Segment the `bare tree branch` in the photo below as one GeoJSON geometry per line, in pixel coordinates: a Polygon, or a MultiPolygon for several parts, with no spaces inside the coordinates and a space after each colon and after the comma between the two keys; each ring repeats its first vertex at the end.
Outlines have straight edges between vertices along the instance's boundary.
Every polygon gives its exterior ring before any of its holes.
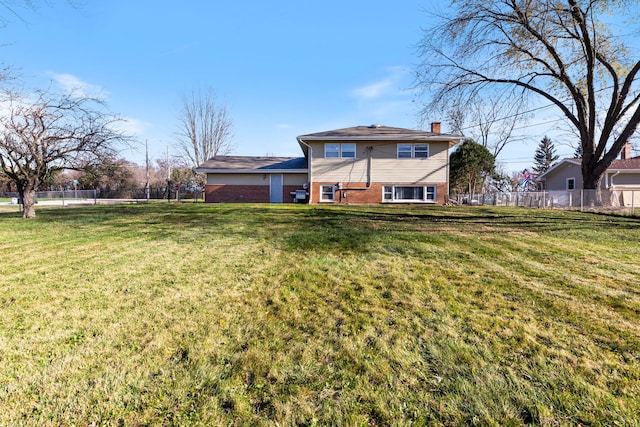
{"type": "Polygon", "coordinates": [[[33,203],[35,192],[43,181],[55,171],[67,169],[79,169],[94,161],[113,155],[117,143],[127,142],[131,139],[115,128],[121,119],[105,112],[102,103],[90,98],[78,98],[70,94],[57,94],[46,91],[38,91],[34,94],[30,95],[7,92],[4,107],[7,112],[0,116],[0,167],[6,176],[15,183],[24,202],[23,217],[28,218],[36,216],[33,203]]]}
{"type": "Polygon", "coordinates": [[[578,134],[583,155],[582,170],[585,188],[596,188],[603,173],[615,158],[626,141],[632,137],[640,121],[640,96],[635,78],[640,70],[640,61],[632,58],[622,39],[614,35],[606,23],[605,15],[624,16],[631,20],[638,17],[638,2],[631,0],[501,0],[491,1],[475,0],[463,1],[452,0],[452,14],[440,17],[441,23],[426,32],[420,46],[423,62],[418,73],[418,84],[427,92],[433,91],[432,99],[424,111],[439,108],[452,97],[482,98],[496,92],[499,87],[519,88],[523,97],[514,91],[511,103],[526,102],[530,96],[541,97],[555,105],[578,134]]]}
{"type": "Polygon", "coordinates": [[[232,131],[233,124],[229,109],[226,105],[217,103],[214,91],[210,88],[207,92],[193,92],[189,98],[184,96],[177,135],[178,139],[176,146],[185,162],[195,168],[215,155],[227,155],[233,150],[232,131]]]}

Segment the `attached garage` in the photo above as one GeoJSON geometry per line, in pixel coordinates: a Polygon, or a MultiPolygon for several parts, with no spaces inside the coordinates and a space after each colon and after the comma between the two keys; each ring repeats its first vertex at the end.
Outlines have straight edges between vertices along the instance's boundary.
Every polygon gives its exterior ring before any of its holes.
{"type": "Polygon", "coordinates": [[[308,185],[308,175],[307,162],[305,158],[229,156],[216,156],[199,166],[197,172],[206,174],[205,201],[211,203],[282,203],[305,202],[306,189],[308,185]]]}

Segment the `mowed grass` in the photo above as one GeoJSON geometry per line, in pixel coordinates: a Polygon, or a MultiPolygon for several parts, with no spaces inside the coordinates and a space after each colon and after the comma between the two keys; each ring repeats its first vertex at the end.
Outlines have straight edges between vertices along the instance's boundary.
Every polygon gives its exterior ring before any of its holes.
{"type": "Polygon", "coordinates": [[[14,213],[0,213],[0,425],[459,425],[640,425],[640,218],[545,210],[407,206],[331,207],[253,205],[154,204],[56,209],[38,208],[38,218],[27,222],[14,213]]]}

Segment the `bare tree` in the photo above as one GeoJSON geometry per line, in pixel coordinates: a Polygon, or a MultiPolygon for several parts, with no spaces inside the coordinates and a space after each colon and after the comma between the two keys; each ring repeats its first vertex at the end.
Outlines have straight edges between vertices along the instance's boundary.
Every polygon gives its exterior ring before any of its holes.
{"type": "Polygon", "coordinates": [[[426,32],[421,44],[422,65],[418,82],[427,89],[435,88],[434,101],[458,97],[468,99],[502,88],[510,90],[510,102],[519,103],[534,95],[555,106],[578,133],[582,150],[582,174],[585,189],[596,189],[604,172],[633,134],[640,120],[639,93],[636,80],[640,67],[640,61],[634,60],[626,47],[623,34],[614,34],[606,19],[607,14],[618,19],[629,19],[629,25],[618,25],[628,34],[632,34],[638,15],[637,1],[583,0],[471,0],[463,2],[453,1],[450,15],[441,16],[441,23],[426,32]]]}
{"type": "MultiPolygon", "coordinates": [[[[471,138],[489,150],[495,158],[510,142],[517,141],[512,136],[516,125],[526,119],[526,115],[520,111],[520,104],[507,102],[500,96],[488,96],[486,97],[474,97],[463,102],[458,98],[443,99],[441,107],[444,111],[445,119],[452,132],[471,138]]],[[[422,112],[423,117],[428,116],[432,105],[422,112]]]]}
{"type": "Polygon", "coordinates": [[[127,137],[114,128],[118,118],[105,112],[102,104],[93,98],[76,97],[71,94],[55,94],[48,91],[37,91],[30,97],[9,92],[3,106],[6,112],[0,116],[0,169],[15,185],[23,204],[23,218],[35,218],[35,193],[41,183],[45,182],[54,172],[68,169],[78,169],[97,159],[113,154],[115,143],[127,141],[127,137]]]}
{"type": "Polygon", "coordinates": [[[211,88],[206,92],[192,92],[191,97],[184,97],[179,123],[177,148],[185,161],[194,168],[198,166],[213,156],[229,154],[233,150],[232,135],[232,121],[228,107],[217,102],[214,92],[211,88]]]}

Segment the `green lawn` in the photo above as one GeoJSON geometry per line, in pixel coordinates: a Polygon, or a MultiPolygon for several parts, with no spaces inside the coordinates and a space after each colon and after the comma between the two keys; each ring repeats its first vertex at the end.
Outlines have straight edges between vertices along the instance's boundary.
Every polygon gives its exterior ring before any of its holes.
{"type": "Polygon", "coordinates": [[[150,204],[57,209],[38,207],[36,220],[21,220],[18,212],[0,212],[0,425],[68,426],[107,425],[522,425],[640,425],[640,218],[585,213],[526,209],[400,206],[378,207],[327,207],[254,205],[150,204]]]}

